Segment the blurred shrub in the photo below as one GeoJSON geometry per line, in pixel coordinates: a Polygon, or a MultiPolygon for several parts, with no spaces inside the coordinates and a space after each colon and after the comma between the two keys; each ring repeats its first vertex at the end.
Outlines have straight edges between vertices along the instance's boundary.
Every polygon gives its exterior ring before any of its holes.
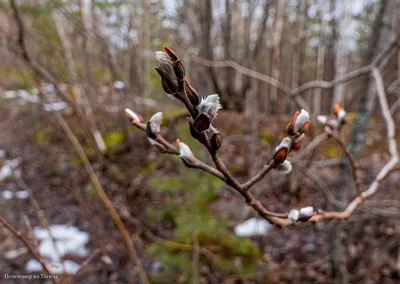
{"type": "MultiPolygon", "coordinates": [[[[197,171],[184,171],[184,174],[178,177],[166,178],[154,178],[151,183],[151,187],[159,194],[163,195],[161,206],[157,208],[153,206],[148,209],[147,217],[153,222],[170,222],[173,226],[173,236],[168,240],[187,245],[193,245],[196,233],[197,240],[200,247],[216,247],[216,261],[211,266],[234,273],[254,273],[256,263],[260,256],[260,251],[249,239],[236,236],[225,220],[214,215],[208,208],[209,204],[216,198],[216,192],[223,183],[215,177],[201,174],[197,171]]],[[[188,273],[188,267],[192,263],[193,251],[180,250],[163,244],[150,244],[147,251],[154,257],[158,257],[163,268],[153,277],[153,281],[162,283],[166,276],[189,274],[194,269],[201,270],[201,266],[211,260],[201,255],[199,267],[193,267],[188,273]]]]}

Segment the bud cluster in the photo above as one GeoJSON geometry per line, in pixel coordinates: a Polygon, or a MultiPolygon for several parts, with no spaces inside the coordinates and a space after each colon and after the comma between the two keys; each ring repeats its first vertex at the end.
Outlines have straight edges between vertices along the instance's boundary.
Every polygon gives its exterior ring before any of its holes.
{"type": "Polygon", "coordinates": [[[346,112],[341,105],[342,104],[336,103],[333,109],[333,117],[326,116],[322,115],[317,116],[317,120],[321,123],[326,127],[330,129],[340,129],[342,125],[344,125],[346,121],[346,119],[345,121],[346,112]]]}
{"type": "Polygon", "coordinates": [[[299,112],[298,110],[295,114],[291,122],[287,126],[287,132],[289,136],[284,138],[275,150],[275,153],[272,159],[274,163],[274,168],[284,173],[289,173],[292,168],[290,161],[286,160],[288,155],[290,151],[298,151],[301,147],[302,141],[304,137],[304,133],[309,127],[311,123],[309,113],[303,109],[299,112]]]}
{"type": "Polygon", "coordinates": [[[307,221],[314,215],[315,211],[313,207],[312,206],[308,206],[300,209],[293,209],[289,211],[288,215],[288,219],[294,222],[301,221],[299,222],[303,222],[307,221]]]}
{"type": "MultiPolygon", "coordinates": [[[[194,110],[199,105],[200,101],[199,95],[195,88],[191,86],[185,76],[185,70],[181,60],[179,58],[174,51],[165,46],[163,51],[155,52],[155,58],[159,63],[159,67],[155,68],[161,78],[162,87],[165,93],[170,96],[177,99],[185,104],[189,109],[194,110]]],[[[191,113],[192,117],[195,113],[191,113]]]]}
{"type": "Polygon", "coordinates": [[[202,98],[201,101],[197,107],[198,115],[195,119],[193,125],[194,128],[196,132],[201,133],[209,129],[212,122],[216,116],[218,111],[218,110],[222,108],[219,98],[218,94],[213,94],[206,97],[207,98],[202,98]]]}

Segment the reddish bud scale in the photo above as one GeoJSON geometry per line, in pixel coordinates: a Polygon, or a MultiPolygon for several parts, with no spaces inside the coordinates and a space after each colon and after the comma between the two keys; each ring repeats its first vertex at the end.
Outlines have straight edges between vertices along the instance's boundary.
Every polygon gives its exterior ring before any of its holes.
{"type": "Polygon", "coordinates": [[[334,115],[337,117],[340,110],[342,108],[340,103],[336,103],[334,106],[333,111],[334,115]]]}
{"type": "Polygon", "coordinates": [[[292,151],[296,151],[300,150],[302,144],[302,140],[304,139],[301,140],[297,142],[293,142],[291,148],[292,151]]]}
{"type": "Polygon", "coordinates": [[[294,130],[295,123],[300,113],[299,111],[296,111],[292,120],[287,126],[287,131],[288,135],[292,136],[296,134],[295,129],[294,130]]]}
{"type": "Polygon", "coordinates": [[[284,148],[282,148],[277,152],[275,154],[272,159],[273,159],[275,165],[281,164],[282,163],[286,160],[288,152],[288,150],[285,146],[284,148]]]}
{"type": "Polygon", "coordinates": [[[176,54],[176,53],[166,46],[164,46],[164,49],[165,51],[173,62],[177,62],[175,61],[179,60],[179,58],[176,54]]]}
{"type": "Polygon", "coordinates": [[[210,127],[211,121],[211,120],[210,116],[206,113],[200,113],[196,119],[195,120],[193,125],[195,130],[200,133],[204,132],[206,130],[210,127]]]}
{"type": "Polygon", "coordinates": [[[178,59],[175,63],[174,65],[175,73],[178,79],[179,80],[183,80],[185,76],[185,70],[183,65],[181,61],[181,60],[178,59]]]}
{"type": "Polygon", "coordinates": [[[210,140],[212,148],[215,152],[221,147],[222,143],[222,137],[220,133],[218,132],[213,135],[212,136],[210,140]]]}
{"type": "Polygon", "coordinates": [[[201,134],[195,130],[194,126],[193,125],[193,121],[189,121],[191,120],[187,121],[189,122],[189,127],[191,136],[195,139],[197,140],[201,139],[201,134]]]}
{"type": "Polygon", "coordinates": [[[186,94],[193,106],[197,107],[200,102],[200,99],[197,90],[190,85],[185,78],[185,92],[186,94]]]}
{"type": "Polygon", "coordinates": [[[311,122],[309,119],[299,130],[298,132],[302,134],[303,133],[308,129],[311,124],[311,122]]]}

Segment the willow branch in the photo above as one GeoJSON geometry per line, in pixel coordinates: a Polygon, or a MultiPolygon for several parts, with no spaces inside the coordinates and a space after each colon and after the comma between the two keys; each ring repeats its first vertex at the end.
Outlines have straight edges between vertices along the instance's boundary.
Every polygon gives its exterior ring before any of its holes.
{"type": "Polygon", "coordinates": [[[252,186],[262,179],[273,167],[274,166],[274,162],[272,159],[268,164],[264,166],[260,172],[248,181],[242,184],[242,189],[245,191],[249,190],[251,186],[252,186]]]}
{"type": "MultiPolygon", "coordinates": [[[[200,160],[196,158],[195,164],[193,165],[194,167],[204,171],[213,175],[217,177],[226,182],[226,177],[218,170],[206,164],[200,160]]],[[[170,143],[160,134],[158,134],[154,140],[161,144],[164,147],[159,149],[163,150],[166,153],[170,154],[179,155],[180,154],[178,148],[170,143]]],[[[146,124],[137,122],[133,120],[131,124],[135,126],[139,129],[145,132],[146,132],[146,124]]]]}
{"type": "Polygon", "coordinates": [[[309,221],[318,221],[324,219],[345,219],[351,216],[355,209],[366,199],[374,195],[377,191],[381,182],[386,178],[399,162],[399,158],[396,139],[395,138],[395,124],[389,108],[385,91],[382,77],[379,69],[375,67],[372,70],[372,74],[376,83],[379,102],[382,114],[386,123],[388,144],[390,157],[389,161],[383,166],[367,190],[363,191],[362,194],[349,203],[345,210],[341,212],[327,212],[323,214],[313,216],[309,221]]]}

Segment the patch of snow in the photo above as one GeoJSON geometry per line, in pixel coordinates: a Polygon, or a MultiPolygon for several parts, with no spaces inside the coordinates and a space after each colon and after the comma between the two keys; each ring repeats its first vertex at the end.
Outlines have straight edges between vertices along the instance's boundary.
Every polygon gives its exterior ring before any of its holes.
{"type": "Polygon", "coordinates": [[[5,161],[4,165],[0,168],[0,181],[3,180],[12,175],[14,169],[19,165],[20,161],[20,159],[12,159],[14,160],[9,160],[5,161]]]}
{"type": "Polygon", "coordinates": [[[43,83],[41,84],[42,86],[43,93],[47,94],[51,94],[55,92],[55,89],[53,84],[47,83],[43,83]]]}
{"type": "Polygon", "coordinates": [[[8,200],[12,199],[14,195],[12,191],[8,190],[4,190],[2,193],[2,197],[4,200],[8,200]]]}
{"type": "Polygon", "coordinates": [[[5,98],[10,99],[19,98],[20,100],[20,104],[29,103],[35,103],[39,101],[40,100],[38,96],[36,94],[32,94],[25,90],[21,89],[19,90],[10,90],[5,92],[5,98]]]}
{"type": "Polygon", "coordinates": [[[115,81],[114,84],[114,88],[118,89],[122,89],[125,88],[125,83],[122,81],[115,81]]]}
{"type": "MultiPolygon", "coordinates": [[[[65,270],[63,268],[61,263],[51,263],[47,264],[48,270],[49,268],[50,273],[55,274],[62,274],[60,273],[72,274],[76,273],[80,265],[70,260],[67,260],[64,262],[65,270]]],[[[26,270],[29,272],[39,272],[43,269],[41,265],[37,260],[33,259],[32,259],[27,262],[26,266],[26,270]]]]}
{"type": "Polygon", "coordinates": [[[23,247],[19,249],[13,250],[6,252],[5,257],[8,259],[14,259],[18,257],[27,252],[27,249],[24,247],[23,247]]]}
{"type": "Polygon", "coordinates": [[[55,111],[59,111],[67,108],[68,106],[69,105],[65,102],[54,102],[56,103],[45,104],[44,107],[45,111],[50,112],[55,111]]]}
{"type": "Polygon", "coordinates": [[[264,235],[268,230],[272,228],[272,224],[262,219],[251,218],[238,225],[234,228],[235,234],[239,236],[248,237],[259,235],[264,235]]]}
{"type": "Polygon", "coordinates": [[[18,191],[15,193],[15,197],[18,199],[27,199],[29,196],[29,192],[27,191],[18,191]]]}
{"type": "MultiPolygon", "coordinates": [[[[65,225],[51,225],[49,229],[55,240],[56,245],[61,256],[62,257],[68,254],[80,257],[85,257],[89,254],[85,247],[85,246],[89,240],[89,236],[87,232],[80,231],[77,227],[65,225]]],[[[63,273],[61,260],[54,245],[49,233],[46,229],[39,227],[34,227],[34,233],[37,239],[40,240],[39,249],[40,253],[49,261],[49,268],[52,273],[63,273]]],[[[71,261],[68,260],[64,261],[65,269],[64,273],[70,274],[75,273],[79,266],[79,265],[71,261]]],[[[32,259],[26,264],[26,270],[30,272],[41,270],[41,265],[36,260],[32,259]]]]}

